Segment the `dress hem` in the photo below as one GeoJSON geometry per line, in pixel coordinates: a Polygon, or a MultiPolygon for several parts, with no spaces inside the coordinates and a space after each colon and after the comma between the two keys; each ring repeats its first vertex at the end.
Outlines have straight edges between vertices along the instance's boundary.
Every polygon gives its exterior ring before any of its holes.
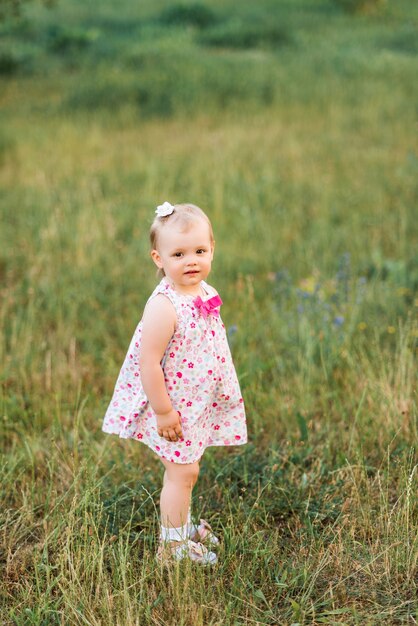
{"type": "Polygon", "coordinates": [[[207,444],[201,451],[201,455],[194,459],[183,462],[179,460],[169,459],[167,456],[159,454],[159,452],[150,446],[147,442],[128,435],[124,436],[116,432],[102,428],[102,431],[108,434],[112,434],[117,436],[122,439],[132,439],[147,446],[151,451],[155,453],[158,457],[163,458],[171,462],[179,464],[188,464],[193,463],[199,460],[202,456],[206,448],[211,447],[226,447],[239,446],[248,443],[248,438],[244,440],[237,442],[232,442],[228,444],[224,443],[217,443],[207,444]]]}

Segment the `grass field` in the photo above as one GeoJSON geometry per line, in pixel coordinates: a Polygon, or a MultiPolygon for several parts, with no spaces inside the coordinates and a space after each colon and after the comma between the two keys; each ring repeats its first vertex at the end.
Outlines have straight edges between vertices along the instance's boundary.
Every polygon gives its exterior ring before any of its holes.
{"type": "Polygon", "coordinates": [[[418,332],[417,186],[418,8],[410,1],[379,3],[374,11],[351,14],[331,0],[211,1],[183,6],[161,1],[98,3],[71,0],[48,9],[35,2],[23,7],[21,18],[0,21],[0,164],[1,412],[0,623],[26,625],[210,626],[335,624],[367,626],[418,623],[418,556],[416,355],[418,332]],[[241,448],[207,448],[193,495],[193,515],[206,517],[223,540],[216,569],[208,571],[182,564],[165,574],[153,562],[159,530],[159,496],[164,468],[141,443],[105,435],[100,428],[128,344],[156,278],[148,252],[148,231],[156,204],[192,201],[206,210],[212,219],[217,245],[211,280],[224,299],[222,312],[247,408],[249,443],[241,448]]]}

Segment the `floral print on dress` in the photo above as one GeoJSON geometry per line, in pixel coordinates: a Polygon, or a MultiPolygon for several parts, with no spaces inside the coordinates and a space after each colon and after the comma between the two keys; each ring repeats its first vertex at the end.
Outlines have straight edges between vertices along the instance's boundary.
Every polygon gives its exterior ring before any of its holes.
{"type": "MultiPolygon", "coordinates": [[[[167,347],[161,362],[167,390],[174,409],[180,413],[183,436],[178,442],[171,442],[158,435],[156,416],[143,390],[140,377],[139,358],[141,343],[142,319],[137,325],[123,364],[118,376],[111,400],[104,417],[102,429],[106,433],[118,435],[122,438],[132,438],[144,443],[163,459],[178,463],[190,463],[198,461],[208,446],[222,446],[241,445],[247,443],[247,433],[245,409],[224,326],[220,315],[202,315],[195,303],[195,296],[176,293],[165,276],[148,299],[162,293],[171,301],[176,311],[177,321],[176,329],[167,347]]],[[[201,284],[208,297],[213,296],[214,290],[202,280],[201,284]]]]}

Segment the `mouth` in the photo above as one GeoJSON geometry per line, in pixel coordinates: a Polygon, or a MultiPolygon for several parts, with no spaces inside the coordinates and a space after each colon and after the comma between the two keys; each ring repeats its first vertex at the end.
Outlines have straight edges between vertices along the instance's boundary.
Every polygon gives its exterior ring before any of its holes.
{"type": "Polygon", "coordinates": [[[191,270],[184,273],[187,275],[194,275],[199,273],[199,271],[197,270],[191,270]]]}

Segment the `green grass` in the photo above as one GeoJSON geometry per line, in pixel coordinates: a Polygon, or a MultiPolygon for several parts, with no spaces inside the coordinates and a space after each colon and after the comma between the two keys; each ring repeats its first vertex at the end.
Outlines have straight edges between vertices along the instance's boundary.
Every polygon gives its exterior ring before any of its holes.
{"type": "Polygon", "coordinates": [[[413,624],[418,620],[417,597],[418,552],[416,359],[418,330],[417,193],[418,157],[414,132],[416,124],[417,9],[408,2],[386,3],[369,15],[347,15],[336,2],[301,0],[257,3],[206,2],[207,12],[169,14],[170,3],[84,3],[73,0],[48,11],[35,3],[27,6],[21,21],[1,25],[0,90],[2,123],[0,133],[0,230],[1,411],[0,621],[12,625],[89,624],[147,625],[340,624],[352,625],[413,624]],[[247,408],[249,443],[241,448],[209,448],[202,458],[200,478],[193,492],[193,515],[206,517],[223,538],[216,570],[204,571],[184,564],[165,575],[154,565],[163,467],[145,446],[101,433],[102,419],[130,339],[156,278],[148,252],[148,230],[155,206],[165,200],[195,202],[210,213],[217,243],[212,278],[225,303],[222,309],[247,408]]]}

